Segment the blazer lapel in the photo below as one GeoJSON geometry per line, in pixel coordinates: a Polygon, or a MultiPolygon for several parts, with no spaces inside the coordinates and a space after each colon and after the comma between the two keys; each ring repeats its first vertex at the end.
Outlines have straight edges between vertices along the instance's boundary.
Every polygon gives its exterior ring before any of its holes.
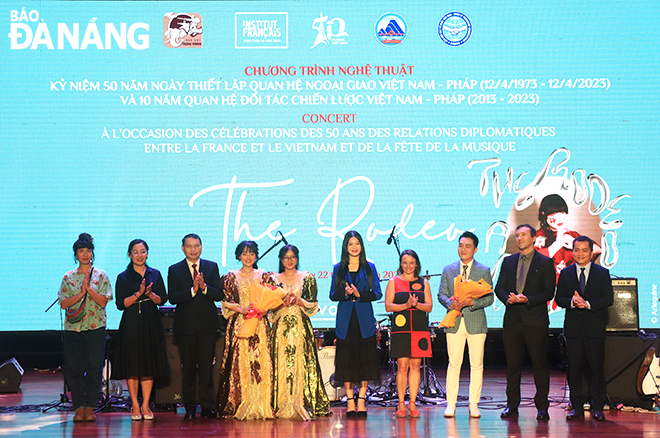
{"type": "Polygon", "coordinates": [[[476,261],[473,261],[473,263],[472,267],[470,271],[470,274],[468,279],[476,282],[482,278],[482,274],[481,269],[477,266],[476,261]]]}

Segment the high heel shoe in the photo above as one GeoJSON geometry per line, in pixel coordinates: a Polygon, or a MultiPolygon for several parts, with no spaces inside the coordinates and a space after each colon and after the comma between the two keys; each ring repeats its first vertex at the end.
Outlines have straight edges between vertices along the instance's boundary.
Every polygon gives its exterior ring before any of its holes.
{"type": "MultiPolygon", "coordinates": [[[[346,414],[346,417],[349,418],[353,418],[357,417],[357,413],[355,409],[355,401],[353,398],[352,401],[354,401],[354,408],[353,410],[347,410],[346,414]]],[[[347,399],[347,409],[348,409],[348,401],[352,399],[349,399],[351,398],[347,399]]]]}
{"type": "Polygon", "coordinates": [[[140,415],[133,415],[135,414],[131,413],[131,419],[134,421],[139,421],[143,419],[141,410],[139,414],[140,415]]]}
{"type": "Polygon", "coordinates": [[[409,414],[411,418],[419,418],[420,416],[421,415],[419,410],[417,410],[415,405],[411,406],[413,407],[411,408],[410,402],[407,408],[408,408],[409,414]]]}
{"type": "Polygon", "coordinates": [[[407,414],[405,403],[400,403],[397,405],[396,416],[399,418],[404,418],[408,415],[407,414]],[[403,406],[403,409],[401,409],[401,406],[403,406]]]}
{"type": "MultiPolygon", "coordinates": [[[[359,417],[362,418],[366,418],[367,416],[367,411],[360,411],[358,410],[356,414],[358,418],[359,417]]],[[[358,397],[358,400],[365,400],[365,399],[365,397],[358,397]]],[[[365,405],[366,405],[366,401],[365,401],[365,405]]],[[[366,410],[366,406],[365,407],[366,410]]],[[[357,407],[356,408],[357,410],[357,407]]]]}
{"type": "Polygon", "coordinates": [[[154,419],[154,415],[151,409],[147,408],[147,410],[143,410],[143,416],[144,420],[152,420],[154,419]]]}

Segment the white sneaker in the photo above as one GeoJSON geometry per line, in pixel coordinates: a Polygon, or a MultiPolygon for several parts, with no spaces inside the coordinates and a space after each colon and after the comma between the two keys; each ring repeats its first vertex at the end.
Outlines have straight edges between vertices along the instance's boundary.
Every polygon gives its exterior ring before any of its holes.
{"type": "Polygon", "coordinates": [[[455,415],[455,405],[448,405],[444,412],[444,417],[447,418],[453,418],[455,415]]]}
{"type": "Polygon", "coordinates": [[[469,407],[469,416],[472,418],[480,418],[481,416],[481,414],[476,404],[470,404],[469,407]]]}

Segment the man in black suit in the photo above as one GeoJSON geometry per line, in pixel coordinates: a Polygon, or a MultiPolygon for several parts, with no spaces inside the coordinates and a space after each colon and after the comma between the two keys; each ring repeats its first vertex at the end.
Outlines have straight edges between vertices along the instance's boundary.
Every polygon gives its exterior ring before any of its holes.
{"type": "Polygon", "coordinates": [[[583,405],[586,401],[583,389],[583,379],[589,370],[591,377],[590,387],[591,397],[591,414],[595,421],[604,421],[603,407],[606,401],[606,383],[604,375],[604,366],[606,327],[608,320],[608,307],[612,305],[614,295],[609,270],[591,262],[593,254],[593,241],[585,236],[578,236],[573,243],[573,258],[576,263],[562,270],[558,280],[556,300],[557,304],[566,309],[564,324],[564,335],[566,339],[569,365],[568,379],[572,409],[567,416],[566,420],[574,420],[584,417],[583,405]]]}
{"type": "Polygon", "coordinates": [[[188,234],[182,240],[182,249],[186,259],[169,267],[168,276],[169,301],[176,306],[173,331],[179,349],[182,366],[182,396],[186,412],[184,419],[194,419],[195,415],[197,396],[201,407],[201,417],[215,417],[212,369],[218,332],[221,323],[215,302],[223,299],[223,294],[218,267],[215,262],[201,259],[202,247],[201,238],[195,234],[188,234]]]}
{"type": "Polygon", "coordinates": [[[533,244],[536,231],[531,225],[524,224],[517,227],[515,237],[519,253],[506,257],[503,261],[495,290],[497,296],[506,306],[503,324],[503,341],[507,362],[507,408],[501,413],[501,418],[517,418],[521,396],[520,388],[522,368],[526,346],[533,365],[536,390],[534,400],[537,411],[537,420],[544,421],[549,420],[548,407],[549,379],[548,362],[546,349],[549,321],[547,310],[547,303],[554,295],[556,277],[553,260],[535,251],[533,244]]]}

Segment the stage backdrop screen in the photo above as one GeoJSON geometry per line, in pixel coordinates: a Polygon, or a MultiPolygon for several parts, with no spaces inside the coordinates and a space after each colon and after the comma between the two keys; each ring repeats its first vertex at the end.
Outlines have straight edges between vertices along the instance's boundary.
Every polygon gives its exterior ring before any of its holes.
{"type": "MultiPolygon", "coordinates": [[[[182,259],[181,238],[189,232],[202,236],[204,258],[218,262],[222,273],[241,267],[233,254],[238,241],[255,239],[262,254],[282,236],[300,249],[300,268],[316,275],[320,310],[312,320],[316,328],[334,327],[336,308],[329,295],[333,265],[339,261],[344,233],[355,229],[364,237],[366,255],[377,266],[383,290],[398,268],[398,249],[415,249],[429,280],[435,303],[430,321],[440,321],[447,311],[435,299],[443,266],[458,260],[458,235],[470,229],[480,238],[476,260],[491,267],[495,280],[503,258],[517,250],[513,236],[517,224],[528,223],[538,230],[537,250],[553,256],[558,270],[571,263],[570,244],[578,234],[595,240],[597,260],[615,276],[638,279],[641,328],[658,328],[658,258],[649,250],[660,247],[656,224],[660,214],[658,155],[660,85],[660,5],[656,0],[591,2],[557,1],[474,0],[445,2],[337,1],[109,2],[102,1],[0,2],[1,108],[0,232],[3,244],[0,267],[0,330],[52,330],[62,326],[59,306],[44,312],[55,299],[63,274],[76,267],[71,247],[81,231],[95,238],[95,267],[105,270],[113,283],[128,264],[127,247],[131,239],[144,238],[150,246],[148,263],[166,276],[168,267],[182,259]]],[[[487,309],[488,327],[501,328],[504,308],[498,300],[487,309]]],[[[279,245],[258,263],[265,270],[277,270],[279,245]]],[[[108,306],[108,328],[117,328],[121,315],[113,301],[108,306]]],[[[561,327],[564,313],[549,302],[551,326],[561,327]]],[[[377,321],[386,319],[383,300],[374,304],[377,321]]]]}

